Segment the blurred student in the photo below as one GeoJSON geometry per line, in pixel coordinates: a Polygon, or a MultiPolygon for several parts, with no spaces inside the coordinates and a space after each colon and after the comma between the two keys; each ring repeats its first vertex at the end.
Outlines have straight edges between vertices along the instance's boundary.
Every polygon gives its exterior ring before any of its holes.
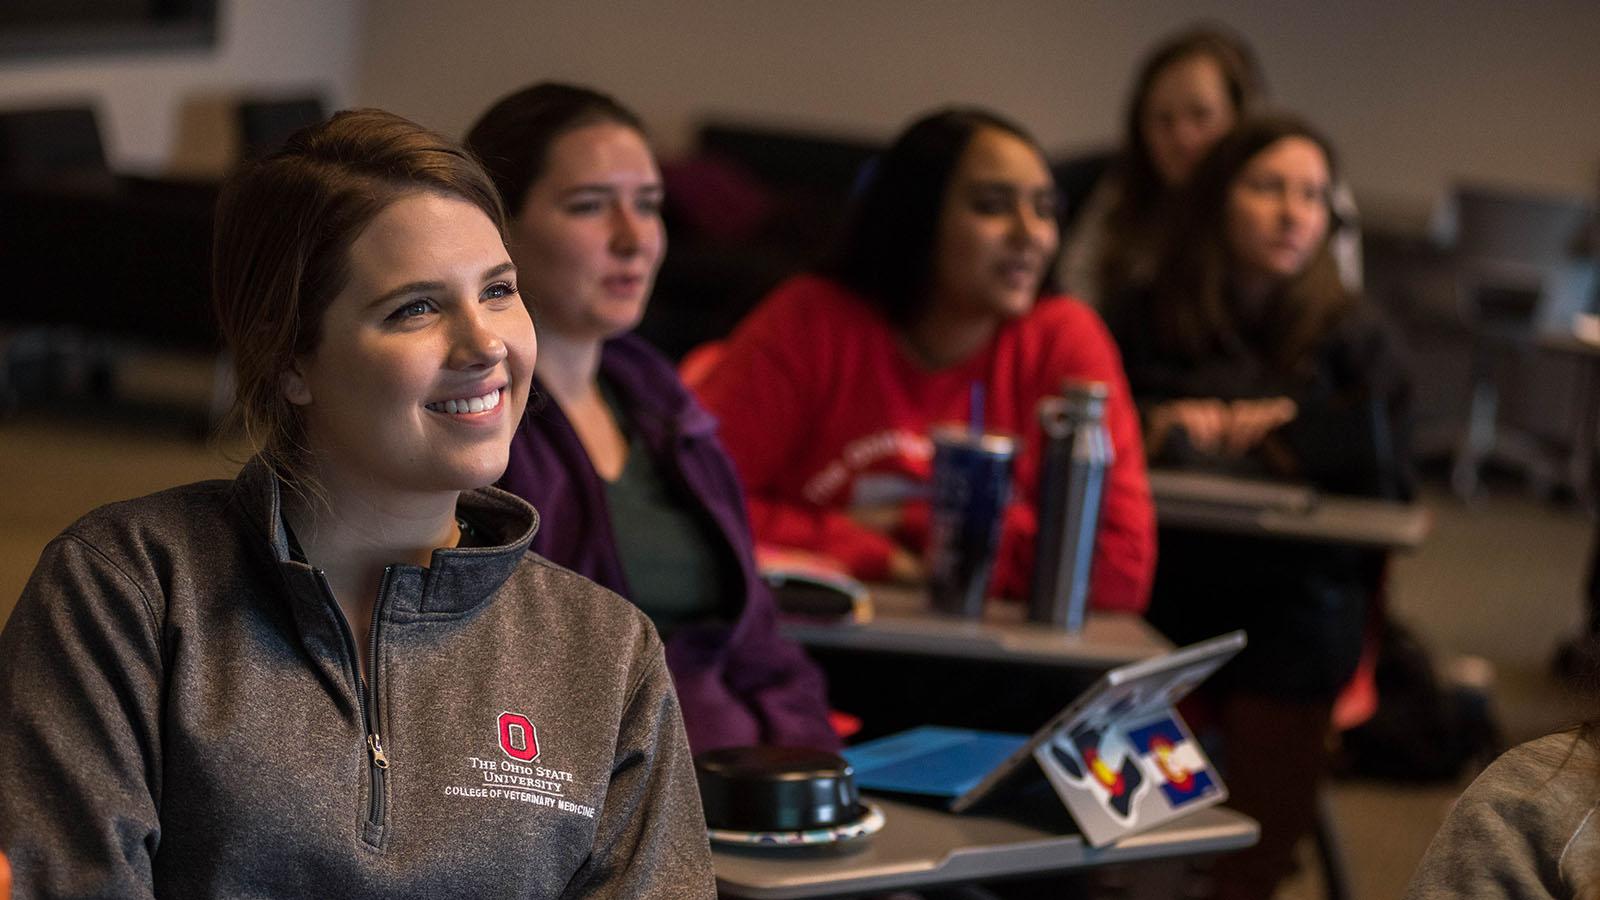
{"type": "MultiPolygon", "coordinates": [[[[1096,307],[1151,278],[1173,213],[1170,207],[1209,150],[1265,100],[1266,83],[1255,53],[1241,35],[1217,24],[1189,28],[1165,40],[1141,63],[1126,110],[1122,145],[1105,174],[1082,201],[1083,207],[1065,241],[1059,270],[1063,289],[1096,307]]],[[[1342,220],[1334,236],[1333,251],[1346,287],[1360,290],[1361,265],[1353,199],[1337,184],[1332,198],[1342,220]]]]}
{"type": "Polygon", "coordinates": [[[540,520],[530,505],[489,485],[500,475],[532,381],[537,342],[504,241],[503,214],[495,188],[462,148],[395,115],[363,109],[300,132],[229,179],[217,210],[214,300],[236,367],[239,418],[259,449],[235,480],[193,484],[95,510],[49,543],[0,640],[0,835],[22,896],[211,897],[713,897],[715,889],[694,772],[661,646],[647,619],[618,596],[527,551],[540,520]]]}
{"type": "Polygon", "coordinates": [[[470,130],[466,143],[483,162],[510,212],[509,248],[521,274],[522,298],[538,319],[541,347],[534,379],[538,401],[517,429],[502,486],[532,502],[551,526],[534,537],[534,550],[625,595],[652,619],[662,634],[693,751],[761,743],[833,749],[840,741],[829,724],[823,676],[798,647],[777,635],[774,599],[756,569],[744,499],[735,473],[718,440],[715,422],[678,379],[670,362],[632,331],[642,317],[665,247],[661,176],[637,117],[608,96],[580,87],[544,82],[510,94],[491,107],[470,130]]]}
{"type": "Polygon", "coordinates": [[[722,423],[722,437],[746,484],[758,541],[824,554],[864,580],[918,582],[929,523],[928,488],[934,426],[980,417],[988,430],[1017,436],[1015,483],[998,556],[993,590],[1008,597],[1025,596],[1037,526],[1034,502],[1040,464],[1037,404],[1072,378],[1102,381],[1111,387],[1106,420],[1115,450],[1093,563],[1091,601],[1097,609],[1143,610],[1154,560],[1153,519],[1136,416],[1115,348],[1097,314],[1077,302],[1049,294],[1045,282],[1057,249],[1055,184],[1035,143],[1022,129],[989,111],[957,108],[927,114],[910,125],[878,160],[862,188],[831,264],[783,283],[740,325],[697,390],[722,423]]]}
{"type": "Polygon", "coordinates": [[[1458,799],[1419,864],[1405,896],[1410,900],[1452,900],[1463,897],[1502,897],[1523,900],[1600,900],[1600,824],[1595,813],[1600,806],[1600,752],[1593,723],[1573,730],[1548,735],[1509,750],[1484,771],[1458,799]]]}
{"type": "MultiPolygon", "coordinates": [[[[1400,500],[1412,494],[1406,421],[1408,376],[1395,340],[1370,307],[1342,286],[1329,246],[1334,159],[1329,144],[1309,126],[1290,117],[1248,119],[1218,144],[1194,174],[1150,286],[1115,300],[1108,315],[1145,422],[1145,445],[1153,463],[1293,480],[1327,491],[1400,500]]],[[[1294,843],[1312,824],[1333,698],[1355,670],[1369,604],[1380,584],[1385,557],[1380,551],[1163,529],[1149,620],[1180,645],[1241,627],[1250,635],[1247,649],[1208,684],[1225,740],[1231,803],[1263,822],[1259,846],[1218,860],[1223,897],[1267,897],[1290,868],[1294,843]]]]}

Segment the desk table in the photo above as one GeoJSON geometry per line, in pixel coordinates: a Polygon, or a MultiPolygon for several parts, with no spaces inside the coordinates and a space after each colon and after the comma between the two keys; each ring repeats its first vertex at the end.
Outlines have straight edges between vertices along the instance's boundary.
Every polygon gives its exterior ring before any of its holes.
{"type": "Polygon", "coordinates": [[[1089,847],[1080,836],[1004,818],[970,814],[958,815],[919,805],[872,797],[887,817],[883,830],[853,846],[821,849],[744,848],[713,845],[713,862],[721,895],[756,900],[783,900],[890,891],[1054,872],[1153,859],[1218,853],[1252,846],[1258,838],[1258,825],[1244,814],[1213,806],[1100,849],[1089,847]]]}
{"type": "Polygon", "coordinates": [[[1160,525],[1202,531],[1386,549],[1412,550],[1420,545],[1432,529],[1432,512],[1420,504],[1407,504],[1367,498],[1319,494],[1304,508],[1278,507],[1253,503],[1232,504],[1208,499],[1196,499],[1192,483],[1201,478],[1214,483],[1216,495],[1225,495],[1229,484],[1237,485],[1242,496],[1260,494],[1261,482],[1224,475],[1201,475],[1190,472],[1171,472],[1153,469],[1148,473],[1160,525]]]}
{"type": "Polygon", "coordinates": [[[924,589],[891,585],[871,585],[873,616],[868,622],[834,621],[786,617],[779,626],[785,636],[811,648],[906,654],[1003,663],[1017,663],[1062,668],[1102,670],[1160,655],[1172,646],[1137,614],[1090,611],[1082,633],[1072,634],[1052,626],[1028,622],[1021,603],[997,601],[987,602],[982,619],[967,619],[943,615],[930,610],[924,589]]]}
{"type": "Polygon", "coordinates": [[[872,584],[873,617],[865,622],[786,618],[780,621],[780,632],[806,647],[828,676],[830,704],[863,719],[862,740],[925,724],[1028,733],[1039,727],[1108,668],[1161,655],[1172,645],[1136,614],[1090,612],[1083,631],[1076,635],[1054,627],[1025,621],[1022,604],[991,600],[980,620],[951,617],[931,611],[923,589],[872,584]]]}

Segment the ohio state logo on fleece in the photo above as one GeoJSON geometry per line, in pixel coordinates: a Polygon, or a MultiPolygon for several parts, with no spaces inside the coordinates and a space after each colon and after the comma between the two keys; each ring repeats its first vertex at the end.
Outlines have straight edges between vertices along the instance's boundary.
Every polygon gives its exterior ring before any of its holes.
{"type": "MultiPolygon", "coordinates": [[[[509,711],[498,713],[496,728],[496,743],[506,758],[472,755],[464,756],[461,777],[443,785],[444,796],[470,802],[499,802],[523,804],[530,808],[547,808],[592,819],[596,816],[595,798],[601,794],[606,782],[579,778],[573,771],[563,768],[561,741],[551,748],[541,747],[537,728],[525,714],[509,711]],[[548,748],[555,755],[541,753],[548,748]]],[[[480,744],[474,739],[472,751],[482,752],[480,744]]]]}
{"type": "Polygon", "coordinates": [[[499,746],[509,758],[522,762],[531,762],[539,756],[539,751],[537,731],[532,722],[522,714],[507,711],[500,714],[498,720],[498,732],[499,746]]]}

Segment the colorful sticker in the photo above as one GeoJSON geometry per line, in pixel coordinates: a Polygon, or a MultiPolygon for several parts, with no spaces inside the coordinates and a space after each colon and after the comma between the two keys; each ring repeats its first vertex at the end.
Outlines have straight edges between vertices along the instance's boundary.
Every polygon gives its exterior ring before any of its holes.
{"type": "Polygon", "coordinates": [[[1204,758],[1199,749],[1173,718],[1162,718],[1128,732],[1128,737],[1138,755],[1146,762],[1148,770],[1157,775],[1159,788],[1174,808],[1180,808],[1210,794],[1216,787],[1204,758]]]}

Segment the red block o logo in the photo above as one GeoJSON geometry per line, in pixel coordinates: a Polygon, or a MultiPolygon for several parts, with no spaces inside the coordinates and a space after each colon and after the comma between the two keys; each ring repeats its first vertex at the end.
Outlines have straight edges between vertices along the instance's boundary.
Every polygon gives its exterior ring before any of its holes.
{"type": "Polygon", "coordinates": [[[501,749],[510,758],[523,762],[530,762],[537,758],[539,754],[536,728],[526,716],[508,711],[500,714],[498,721],[499,743],[501,749]]]}

